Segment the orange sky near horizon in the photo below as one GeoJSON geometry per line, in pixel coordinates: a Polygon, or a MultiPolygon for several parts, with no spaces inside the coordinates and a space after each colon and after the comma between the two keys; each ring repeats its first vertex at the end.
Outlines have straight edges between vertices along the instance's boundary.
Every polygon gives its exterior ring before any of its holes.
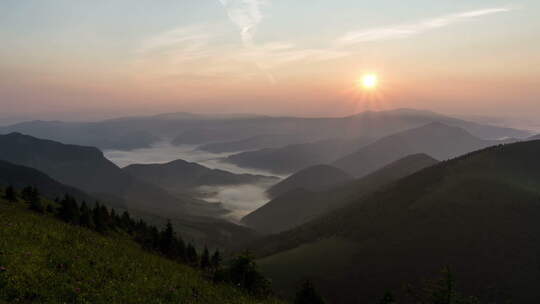
{"type": "Polygon", "coordinates": [[[114,4],[85,3],[80,7],[69,1],[61,0],[54,4],[32,1],[28,4],[10,1],[0,5],[2,33],[10,47],[0,50],[0,80],[2,115],[49,119],[70,117],[76,119],[183,111],[207,113],[255,113],[273,115],[323,116],[344,116],[363,111],[399,108],[417,108],[449,113],[492,115],[540,115],[540,42],[537,38],[540,24],[534,12],[540,5],[531,0],[509,5],[496,1],[480,0],[475,4],[462,0],[447,4],[413,0],[409,3],[386,0],[369,7],[358,6],[355,1],[343,0],[332,4],[317,0],[318,5],[307,10],[298,3],[251,0],[203,1],[199,3],[151,5],[143,1],[120,1],[114,4]],[[370,93],[358,86],[358,80],[367,73],[376,73],[380,79],[379,85],[370,93]],[[329,10],[344,20],[323,20],[329,10]],[[122,5],[130,5],[138,9],[129,15],[122,11],[122,5]]]}

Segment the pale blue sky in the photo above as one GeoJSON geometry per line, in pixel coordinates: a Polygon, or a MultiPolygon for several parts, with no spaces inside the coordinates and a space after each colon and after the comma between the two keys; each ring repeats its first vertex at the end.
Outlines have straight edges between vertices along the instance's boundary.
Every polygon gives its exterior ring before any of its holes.
{"type": "Polygon", "coordinates": [[[539,96],[540,60],[540,1],[458,0],[377,0],[191,0],[187,1],[97,0],[1,0],[0,5],[0,84],[3,115],[58,117],[79,112],[80,117],[99,116],[108,113],[123,114],[172,111],[222,112],[226,111],[305,115],[343,115],[369,107],[419,107],[448,112],[483,114],[540,114],[539,96]],[[367,72],[381,74],[381,94],[371,100],[350,91],[355,79],[367,72]]]}

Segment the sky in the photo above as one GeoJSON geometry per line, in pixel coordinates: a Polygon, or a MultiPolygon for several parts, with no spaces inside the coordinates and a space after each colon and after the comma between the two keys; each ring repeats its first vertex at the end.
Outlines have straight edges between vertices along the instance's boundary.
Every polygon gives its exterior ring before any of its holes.
{"type": "Polygon", "coordinates": [[[396,108],[416,108],[463,115],[536,118],[540,112],[540,0],[499,1],[495,0],[379,0],[375,1],[357,0],[96,0],[1,0],[0,8],[0,122],[34,119],[86,120],[121,116],[184,111],[202,113],[253,113],[274,115],[321,116],[344,116],[367,110],[380,110],[396,108]],[[376,74],[380,82],[375,90],[367,90],[358,85],[360,78],[367,74],[376,74]]]}

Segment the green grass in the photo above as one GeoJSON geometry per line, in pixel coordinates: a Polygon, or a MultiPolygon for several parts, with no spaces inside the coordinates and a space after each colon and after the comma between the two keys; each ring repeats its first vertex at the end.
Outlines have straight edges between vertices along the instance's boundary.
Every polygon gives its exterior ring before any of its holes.
{"type": "Polygon", "coordinates": [[[278,303],[277,299],[261,300],[251,298],[239,290],[227,285],[215,285],[204,278],[202,273],[194,269],[141,250],[137,244],[122,235],[104,236],[83,228],[66,224],[50,216],[40,215],[28,210],[21,203],[13,204],[0,199],[0,281],[0,303],[191,303],[221,303],[278,303]]]}

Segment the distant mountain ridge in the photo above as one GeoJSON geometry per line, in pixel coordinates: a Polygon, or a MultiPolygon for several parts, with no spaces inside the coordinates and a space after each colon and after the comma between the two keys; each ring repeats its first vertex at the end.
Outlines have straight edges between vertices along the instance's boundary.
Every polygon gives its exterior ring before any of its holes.
{"type": "Polygon", "coordinates": [[[338,138],[322,140],[308,143],[294,144],[279,148],[269,148],[235,154],[230,156],[225,159],[226,161],[240,166],[266,170],[280,174],[293,173],[320,164],[327,164],[345,155],[349,154],[374,141],[374,139],[366,137],[359,137],[361,138],[347,139],[338,138]]]}
{"type": "Polygon", "coordinates": [[[309,140],[309,138],[304,138],[300,136],[290,135],[271,134],[269,135],[258,135],[245,139],[229,142],[220,142],[203,145],[197,148],[199,150],[217,153],[223,153],[254,150],[269,148],[276,148],[309,140]]]}
{"type": "Polygon", "coordinates": [[[364,176],[398,159],[411,154],[424,153],[439,160],[444,160],[487,147],[503,143],[507,143],[514,140],[497,141],[495,140],[486,140],[475,137],[466,131],[460,128],[446,125],[438,122],[435,122],[416,128],[394,134],[380,139],[371,144],[366,146],[355,152],[339,159],[331,164],[353,175],[359,177],[364,176]]]}
{"type": "Polygon", "coordinates": [[[436,160],[424,154],[417,154],[405,157],[363,178],[353,180],[349,177],[347,181],[335,184],[334,187],[317,189],[315,187],[308,190],[300,187],[289,187],[289,191],[282,193],[263,206],[244,217],[241,221],[248,226],[262,233],[270,234],[282,232],[299,226],[307,222],[346,205],[363,196],[413,173],[437,163],[436,160]]]}
{"type": "Polygon", "coordinates": [[[523,138],[530,136],[528,132],[520,130],[479,124],[450,117],[427,111],[404,109],[376,112],[367,112],[345,117],[310,118],[296,117],[277,117],[250,115],[203,115],[187,113],[177,113],[138,117],[127,117],[94,122],[58,122],[36,121],[20,123],[0,128],[0,133],[19,132],[42,138],[80,145],[93,146],[103,149],[116,149],[125,150],[148,147],[160,141],[172,141],[178,144],[187,144],[200,145],[215,142],[230,142],[244,140],[254,136],[278,134],[294,135],[299,137],[297,143],[334,138],[379,137],[423,125],[435,121],[463,128],[477,137],[491,139],[512,137],[523,138]]]}

